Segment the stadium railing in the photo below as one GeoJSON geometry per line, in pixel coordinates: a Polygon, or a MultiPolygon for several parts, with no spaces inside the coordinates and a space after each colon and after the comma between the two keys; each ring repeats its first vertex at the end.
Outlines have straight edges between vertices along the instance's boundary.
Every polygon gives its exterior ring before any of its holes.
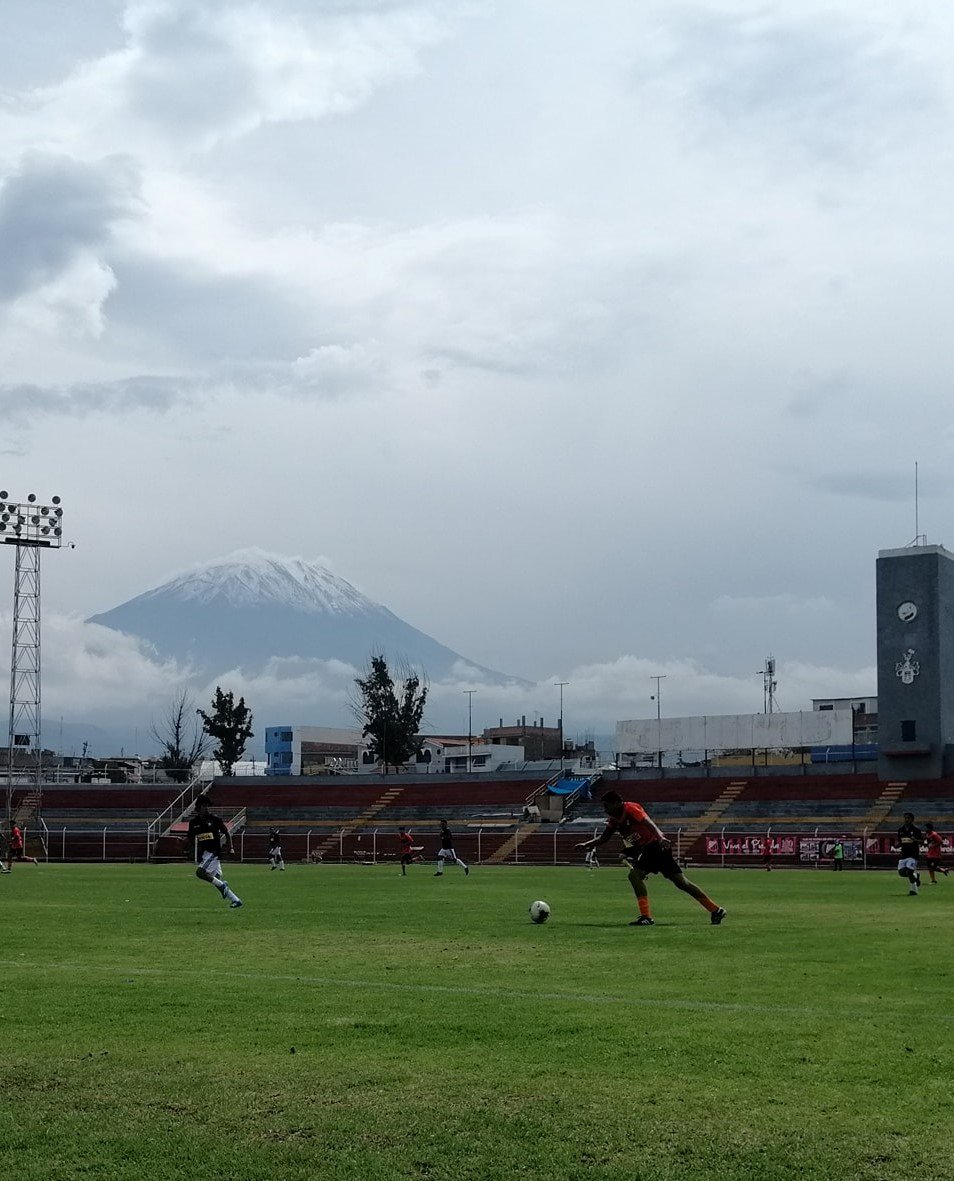
{"type": "MultiPolygon", "coordinates": [[[[820,826],[793,832],[727,826],[686,840],[681,827],[669,831],[679,861],[696,867],[762,868],[763,844],[768,834],[773,842],[773,865],[782,868],[831,868],[834,843],[840,840],[845,846],[845,868],[867,869],[895,867],[898,853],[892,851],[896,836],[893,828],[825,830],[820,826]]],[[[501,865],[583,865],[583,856],[574,846],[602,831],[598,824],[543,826],[503,823],[487,825],[481,824],[455,830],[455,848],[464,861],[477,866],[488,861],[507,841],[514,845],[501,865]]],[[[82,862],[144,862],[150,858],[149,826],[101,828],[33,825],[24,832],[27,852],[45,861],[82,862]]],[[[393,825],[363,829],[318,827],[282,834],[283,853],[288,864],[310,861],[319,844],[324,847],[323,861],[335,864],[396,864],[400,852],[393,825]]],[[[268,832],[243,829],[236,837],[236,861],[263,862],[267,861],[268,832]]],[[[412,829],[416,844],[423,844],[422,861],[434,862],[439,845],[437,825],[412,829]]],[[[621,847],[614,840],[597,851],[604,865],[617,865],[621,847]]],[[[954,818],[942,828],[945,860],[954,860],[954,818]]]]}

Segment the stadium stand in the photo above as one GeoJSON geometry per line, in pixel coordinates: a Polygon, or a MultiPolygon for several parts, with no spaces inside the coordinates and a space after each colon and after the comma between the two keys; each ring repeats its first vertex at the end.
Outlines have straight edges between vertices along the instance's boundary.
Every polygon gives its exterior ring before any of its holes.
{"type": "MultiPolygon", "coordinates": [[[[487,863],[579,863],[573,845],[599,829],[605,817],[598,796],[610,786],[626,798],[639,800],[676,844],[681,858],[697,863],[754,864],[768,829],[777,841],[778,865],[819,861],[819,839],[837,837],[865,838],[871,864],[889,864],[891,841],[905,811],[913,811],[919,822],[931,818],[942,833],[954,833],[954,780],[884,784],[872,772],[817,775],[758,775],[752,778],[611,776],[596,785],[595,799],[576,798],[560,823],[524,822],[527,801],[556,779],[552,776],[406,776],[284,780],[246,778],[216,781],[211,790],[214,809],[236,828],[236,842],[244,859],[265,858],[269,828],[280,828],[288,862],[320,855],[325,859],[371,863],[396,856],[398,825],[411,827],[428,858],[436,853],[439,819],[447,819],[464,860],[487,863]]],[[[42,822],[34,816],[27,825],[27,845],[36,856],[68,860],[116,860],[182,857],[181,822],[152,848],[146,838],[149,825],[179,797],[178,785],[48,785],[42,795],[42,822]]],[[[614,861],[618,849],[610,844],[603,860],[614,861]]],[[[25,789],[15,797],[15,804],[26,801],[25,789]]]]}

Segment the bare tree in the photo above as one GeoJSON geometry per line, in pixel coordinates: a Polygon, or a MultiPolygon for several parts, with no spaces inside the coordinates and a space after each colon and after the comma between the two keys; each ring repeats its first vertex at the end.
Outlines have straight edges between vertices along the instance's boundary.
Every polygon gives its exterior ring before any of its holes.
{"type": "Polygon", "coordinates": [[[194,703],[184,689],[177,694],[160,723],[153,723],[152,732],[162,751],[158,764],[175,783],[187,783],[192,776],[195,764],[201,760],[208,750],[210,743],[209,738],[198,725],[194,703]]]}

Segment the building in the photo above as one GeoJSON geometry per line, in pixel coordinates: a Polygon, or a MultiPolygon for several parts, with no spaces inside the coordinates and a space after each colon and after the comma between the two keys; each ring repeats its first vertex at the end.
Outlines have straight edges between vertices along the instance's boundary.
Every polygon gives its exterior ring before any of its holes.
{"type": "Polygon", "coordinates": [[[877,742],[878,726],[878,697],[865,697],[813,699],[812,710],[821,712],[836,711],[851,711],[853,720],[853,743],[856,747],[873,745],[877,742]]]}
{"type": "Polygon", "coordinates": [[[270,776],[290,776],[353,773],[359,769],[361,756],[365,745],[360,730],[338,728],[285,725],[265,728],[266,764],[265,775],[270,776]]]}
{"type": "Polygon", "coordinates": [[[527,760],[554,759],[561,758],[561,731],[559,727],[546,727],[542,717],[538,722],[534,718],[528,726],[525,715],[513,725],[504,726],[502,718],[498,727],[485,728],[481,736],[484,742],[491,745],[522,746],[527,760]]]}

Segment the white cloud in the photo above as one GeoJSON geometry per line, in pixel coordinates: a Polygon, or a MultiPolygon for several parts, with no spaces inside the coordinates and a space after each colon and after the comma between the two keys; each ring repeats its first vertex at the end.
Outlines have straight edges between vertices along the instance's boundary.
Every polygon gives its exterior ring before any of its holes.
{"type": "Polygon", "coordinates": [[[728,613],[754,613],[792,615],[831,613],[837,608],[835,603],[829,596],[817,596],[804,598],[787,593],[774,595],[752,596],[739,596],[721,595],[710,605],[714,611],[728,613]]]}
{"type": "MultiPolygon", "coordinates": [[[[210,699],[218,684],[244,698],[253,711],[257,736],[261,742],[265,726],[286,723],[324,725],[353,725],[354,679],[361,671],[337,660],[275,659],[256,675],[234,667],[206,680],[199,680],[186,668],[155,660],[146,648],[127,635],[53,613],[44,620],[45,637],[43,687],[45,716],[95,724],[107,731],[147,734],[179,691],[186,690],[198,703],[210,699]]],[[[572,668],[564,677],[564,716],[567,736],[589,733],[612,735],[617,720],[655,717],[655,677],[661,676],[663,716],[757,712],[761,707],[761,681],[753,676],[720,676],[700,662],[681,659],[656,660],[627,654],[615,660],[572,668]]],[[[463,662],[450,678],[430,683],[424,731],[467,733],[467,689],[477,689],[472,701],[474,731],[524,716],[556,725],[559,695],[555,677],[532,684],[492,685],[463,662]]],[[[810,709],[812,697],[872,695],[876,688],[875,668],[843,669],[795,661],[779,663],[777,673],[782,709],[810,709]]],[[[10,624],[0,616],[0,628],[10,624]]]]}

